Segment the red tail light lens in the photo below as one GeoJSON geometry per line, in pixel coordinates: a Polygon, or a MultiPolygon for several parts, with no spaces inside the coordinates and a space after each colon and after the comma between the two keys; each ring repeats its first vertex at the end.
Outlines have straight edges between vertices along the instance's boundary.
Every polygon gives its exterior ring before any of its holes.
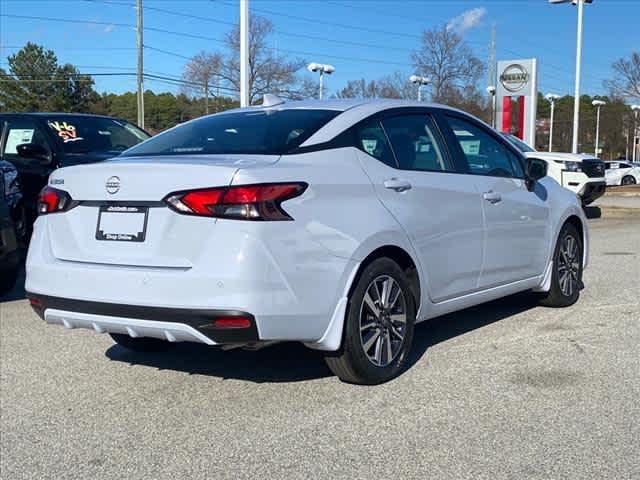
{"type": "Polygon", "coordinates": [[[41,215],[66,211],[73,207],[73,201],[71,197],[67,192],[50,187],[47,186],[41,190],[38,199],[38,213],[41,215]]]}
{"type": "Polygon", "coordinates": [[[283,209],[280,203],[301,195],[309,185],[301,182],[290,183],[262,184],[211,188],[171,193],[163,200],[176,212],[184,214],[219,218],[262,221],[293,220],[283,209]]]}

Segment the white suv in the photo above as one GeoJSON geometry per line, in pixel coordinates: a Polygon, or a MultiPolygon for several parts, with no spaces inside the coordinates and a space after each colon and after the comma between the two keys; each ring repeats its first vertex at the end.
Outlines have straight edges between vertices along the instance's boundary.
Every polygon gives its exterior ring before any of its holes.
{"type": "Polygon", "coordinates": [[[325,352],[329,366],[343,380],[371,385],[396,376],[406,364],[416,322],[525,290],[539,291],[545,305],[566,306],[577,301],[587,260],[588,233],[585,217],[576,196],[545,176],[545,162],[525,158],[489,126],[460,111],[421,103],[352,100],[342,101],[280,103],[226,112],[187,122],[126,151],[121,159],[55,170],[40,197],[38,217],[28,254],[26,288],[33,309],[49,323],[110,333],[117,343],[136,350],[165,348],[172,342],[188,341],[214,345],[258,347],[276,341],[298,341],[325,352]]]}
{"type": "Polygon", "coordinates": [[[503,133],[526,157],[538,158],[544,160],[549,164],[547,174],[564,187],[576,193],[581,199],[583,205],[588,205],[604,194],[606,188],[604,162],[587,154],[579,154],[537,151],[515,136],[503,133]]]}

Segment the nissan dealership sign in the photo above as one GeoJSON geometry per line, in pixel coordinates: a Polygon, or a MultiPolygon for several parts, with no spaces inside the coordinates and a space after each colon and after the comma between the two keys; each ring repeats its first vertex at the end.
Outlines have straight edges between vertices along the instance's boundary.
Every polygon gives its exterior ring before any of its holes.
{"type": "Polygon", "coordinates": [[[537,98],[537,64],[536,59],[498,61],[498,73],[496,95],[496,126],[501,131],[511,133],[522,139],[535,148],[535,129],[537,98]]]}

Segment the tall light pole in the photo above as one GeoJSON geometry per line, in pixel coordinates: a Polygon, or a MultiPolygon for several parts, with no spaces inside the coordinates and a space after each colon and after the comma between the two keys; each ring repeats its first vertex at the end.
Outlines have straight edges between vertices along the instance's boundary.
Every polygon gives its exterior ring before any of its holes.
{"type": "Polygon", "coordinates": [[[319,99],[321,100],[323,97],[324,84],[323,80],[324,74],[331,74],[335,71],[335,67],[331,65],[317,63],[313,62],[315,63],[310,63],[307,67],[308,70],[312,72],[319,72],[320,76],[319,77],[319,99]]]}
{"type": "Polygon", "coordinates": [[[137,0],[136,4],[137,14],[137,25],[136,29],[137,43],[137,123],[139,127],[143,129],[145,128],[144,121],[144,97],[143,74],[143,15],[142,0],[137,0]]]}
{"type": "Polygon", "coordinates": [[[240,106],[245,107],[249,106],[249,22],[249,0],[240,0],[240,106]]]}
{"type": "Polygon", "coordinates": [[[636,143],[638,140],[639,135],[638,134],[637,119],[638,121],[638,113],[640,110],[640,105],[635,104],[630,107],[634,113],[634,120],[632,146],[633,148],[632,153],[632,162],[636,162],[638,157],[637,154],[638,146],[636,143]]]}
{"type": "Polygon", "coordinates": [[[571,3],[578,6],[577,35],[576,58],[576,66],[574,98],[573,138],[572,145],[572,153],[578,153],[579,122],[580,96],[581,57],[582,45],[583,21],[583,8],[585,3],[592,3],[593,0],[549,0],[549,3],[555,4],[566,3],[571,3]]]}
{"type": "Polygon", "coordinates": [[[416,75],[411,75],[409,79],[412,83],[418,85],[418,101],[421,102],[422,100],[422,96],[421,91],[422,87],[431,83],[431,82],[430,78],[425,77],[416,75]]]}
{"type": "Polygon", "coordinates": [[[555,101],[560,98],[560,96],[552,93],[548,93],[545,97],[546,100],[550,102],[551,106],[550,119],[549,142],[549,152],[552,152],[553,138],[554,115],[555,105],[555,101]]]}
{"type": "Polygon", "coordinates": [[[601,100],[593,100],[592,105],[596,107],[597,111],[596,131],[595,144],[595,148],[594,155],[597,157],[599,153],[598,151],[599,149],[599,134],[600,112],[600,108],[607,103],[601,100]]]}

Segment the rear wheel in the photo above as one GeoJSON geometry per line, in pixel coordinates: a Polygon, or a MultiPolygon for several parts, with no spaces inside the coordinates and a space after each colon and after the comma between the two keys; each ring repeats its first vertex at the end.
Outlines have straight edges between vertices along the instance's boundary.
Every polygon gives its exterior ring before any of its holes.
{"type": "Polygon", "coordinates": [[[154,338],[142,337],[134,338],[128,335],[124,334],[110,333],[110,335],[117,344],[136,352],[144,352],[163,351],[169,349],[172,345],[170,342],[154,338]]]}
{"type": "Polygon", "coordinates": [[[578,299],[583,286],[582,282],[583,250],[582,237],[574,225],[567,223],[563,227],[559,235],[553,258],[553,270],[550,290],[545,294],[540,303],[545,306],[554,307],[566,307],[575,303],[578,299]]]}
{"type": "Polygon", "coordinates": [[[405,366],[412,342],[416,312],[415,303],[407,276],[397,263],[388,258],[380,258],[375,260],[363,270],[350,296],[345,319],[343,340],[341,350],[327,355],[325,359],[330,369],[343,381],[359,384],[377,384],[385,382],[397,376],[405,366]]]}
{"type": "Polygon", "coordinates": [[[623,177],[621,183],[621,185],[631,185],[636,184],[636,178],[630,175],[626,175],[628,176],[623,177]]]}

